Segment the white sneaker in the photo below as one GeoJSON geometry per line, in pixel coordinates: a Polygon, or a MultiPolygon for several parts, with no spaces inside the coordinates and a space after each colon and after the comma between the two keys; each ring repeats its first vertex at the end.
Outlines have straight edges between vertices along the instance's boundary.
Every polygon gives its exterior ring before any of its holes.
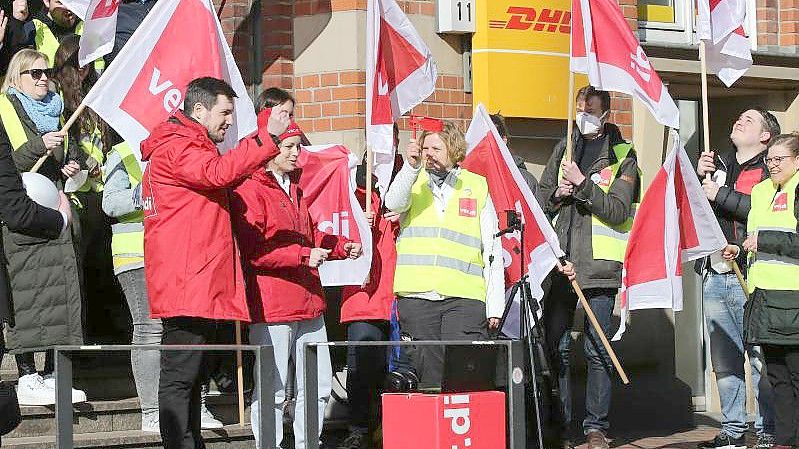
{"type": "MultiPolygon", "coordinates": [[[[72,388],[71,395],[71,400],[73,404],[87,401],[87,397],[84,391],[72,388]]],[[[55,395],[55,378],[53,374],[49,374],[43,377],[44,385],[52,390],[55,395]]]]}
{"type": "Polygon", "coordinates": [[[151,432],[160,433],[160,427],[159,414],[158,410],[150,412],[142,413],[142,417],[141,430],[145,432],[151,432]]]}
{"type": "Polygon", "coordinates": [[[201,404],[201,429],[218,429],[224,427],[224,424],[220,420],[216,419],[210,411],[205,404],[201,404]]]}
{"type": "Polygon", "coordinates": [[[38,373],[21,376],[18,380],[17,389],[18,400],[20,405],[36,406],[51,405],[55,405],[55,393],[53,389],[49,388],[45,385],[44,380],[38,373]]]}

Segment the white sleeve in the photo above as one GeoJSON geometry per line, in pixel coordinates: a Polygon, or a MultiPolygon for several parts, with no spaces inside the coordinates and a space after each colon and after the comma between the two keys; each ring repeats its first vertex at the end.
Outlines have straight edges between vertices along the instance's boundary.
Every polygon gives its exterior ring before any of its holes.
{"type": "Polygon", "coordinates": [[[394,212],[403,213],[409,209],[411,204],[411,192],[414,184],[421,170],[421,164],[419,168],[413,168],[406,161],[387,190],[385,197],[385,206],[390,210],[394,212]]]}
{"type": "Polygon", "coordinates": [[[503,315],[505,304],[505,289],[504,266],[502,254],[501,237],[494,237],[499,232],[498,220],[493,203],[489,196],[480,218],[484,267],[483,273],[486,284],[486,318],[499,318],[503,315]]]}

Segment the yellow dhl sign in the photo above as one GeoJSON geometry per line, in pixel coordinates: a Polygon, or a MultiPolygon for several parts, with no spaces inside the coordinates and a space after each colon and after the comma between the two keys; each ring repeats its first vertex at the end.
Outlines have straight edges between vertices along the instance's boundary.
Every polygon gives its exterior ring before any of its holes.
{"type": "MultiPolygon", "coordinates": [[[[472,42],[473,97],[475,104],[484,103],[490,112],[501,111],[505,116],[556,119],[565,119],[567,114],[569,52],[571,5],[570,0],[484,0],[477,3],[477,29],[472,42]]],[[[588,82],[584,76],[578,76],[575,85],[577,89],[588,82]]]]}

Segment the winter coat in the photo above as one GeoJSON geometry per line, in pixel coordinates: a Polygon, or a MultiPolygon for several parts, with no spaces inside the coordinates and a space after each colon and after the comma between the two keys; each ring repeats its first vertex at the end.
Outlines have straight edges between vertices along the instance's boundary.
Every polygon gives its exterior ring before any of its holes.
{"type": "MultiPolygon", "coordinates": [[[[721,228],[728,241],[732,243],[742,241],[746,236],[747,219],[751,206],[751,190],[755,185],[769,177],[768,169],[764,161],[765,151],[740,165],[736,161],[736,152],[734,149],[717,155],[715,162],[717,173],[724,172],[724,183],[720,187],[715,200],[711,204],[721,228]]],[[[710,257],[697,260],[695,267],[696,273],[701,273],[703,268],[707,266],[710,257]]],[[[746,252],[741,251],[737,260],[740,267],[746,267],[746,252]]]]}
{"type": "MultiPolygon", "coordinates": [[[[55,239],[60,235],[63,227],[63,217],[58,211],[41,206],[34,202],[27,196],[18,171],[12,160],[10,144],[4,130],[0,127],[0,219],[7,230],[45,239],[55,239]]],[[[0,241],[0,322],[13,320],[12,295],[6,264],[7,264],[1,238],[0,241]]]]}
{"type": "MultiPolygon", "coordinates": [[[[36,163],[47,151],[42,138],[33,122],[26,113],[20,101],[13,95],[7,95],[22,124],[28,140],[16,150],[12,150],[13,160],[20,172],[30,171],[36,163]]],[[[70,133],[68,142],[66,156],[63,146],[56,147],[37,172],[52,180],[59,188],[63,188],[63,181],[64,177],[61,171],[62,165],[71,160],[78,162],[82,169],[89,169],[94,168],[87,166],[88,156],[80,148],[75,139],[74,133],[70,133]]],[[[3,133],[7,136],[5,127],[3,133]]],[[[0,126],[4,126],[1,120],[0,126]]]]}
{"type": "MultiPolygon", "coordinates": [[[[758,345],[799,345],[799,290],[764,290],[757,287],[744,307],[744,334],[746,343],[758,345]]],[[[757,237],[757,243],[758,251],[799,259],[799,234],[773,230],[759,230],[757,237]]],[[[799,188],[797,188],[797,195],[794,206],[794,213],[799,220],[799,188]]]]}
{"type": "MultiPolygon", "coordinates": [[[[395,297],[393,292],[394,274],[396,266],[396,240],[399,234],[399,222],[390,222],[383,217],[383,210],[380,198],[376,190],[372,190],[372,210],[375,214],[375,223],[372,229],[372,264],[367,284],[363,286],[345,286],[342,290],[341,323],[356,321],[377,320],[389,320],[391,315],[391,308],[395,297]]],[[[366,192],[364,188],[359,187],[355,192],[361,205],[365,207],[366,192]]]]}
{"type": "MultiPolygon", "coordinates": [[[[538,189],[538,198],[545,212],[551,217],[557,217],[554,227],[567,258],[575,264],[578,282],[583,289],[598,288],[618,289],[621,284],[621,264],[617,261],[594,259],[592,247],[592,215],[596,215],[608,224],[617,225],[624,223],[632,212],[631,206],[637,198],[640,186],[636,153],[632,151],[621,164],[617,177],[606,195],[591,179],[592,175],[617,162],[612,146],[624,142],[617,127],[612,124],[606,124],[606,140],[600,156],[590,167],[583,183],[575,188],[573,196],[562,200],[556,199],[554,195],[559,183],[559,169],[565,152],[566,142],[565,137],[556,145],[544,171],[538,189]]],[[[584,139],[575,131],[573,150],[574,158],[582,152],[584,139]]]]}
{"type": "Polygon", "coordinates": [[[222,155],[209,137],[205,127],[179,110],[174,116],[155,128],[149,137],[141,143],[142,159],[149,162],[143,175],[142,188],[145,233],[144,244],[146,281],[152,318],[195,317],[211,319],[250,321],[239,257],[232,232],[228,190],[279,153],[265,127],[242,140],[236,148],[222,155]]]}
{"type": "MultiPolygon", "coordinates": [[[[24,352],[28,349],[56,345],[82,344],[81,293],[76,253],[70,232],[39,232],[28,234],[13,232],[5,227],[2,231],[2,237],[12,302],[13,320],[9,323],[6,345],[10,352],[24,352]]],[[[4,154],[3,159],[8,160],[10,151],[12,160],[26,161],[25,157],[36,143],[29,141],[16,151],[11,150],[4,128],[0,145],[4,154]]],[[[49,175],[59,179],[60,166],[54,163],[53,158],[48,159],[51,169],[49,175]]],[[[27,115],[20,115],[27,133],[31,132],[26,124],[27,115]]],[[[17,169],[23,171],[31,167],[22,167],[17,163],[17,169]]],[[[57,220],[63,225],[63,218],[57,220]]]]}
{"type": "Polygon", "coordinates": [[[298,169],[290,174],[290,197],[282,188],[272,173],[262,169],[241,183],[233,192],[232,203],[235,229],[244,262],[248,299],[253,323],[270,323],[289,322],[312,319],[321,316],[326,308],[320,277],[317,269],[309,267],[307,263],[312,247],[322,247],[333,250],[327,260],[343,259],[347,256],[342,247],[348,240],[319,231],[312,222],[303,194],[297,182],[302,172],[298,169]]]}

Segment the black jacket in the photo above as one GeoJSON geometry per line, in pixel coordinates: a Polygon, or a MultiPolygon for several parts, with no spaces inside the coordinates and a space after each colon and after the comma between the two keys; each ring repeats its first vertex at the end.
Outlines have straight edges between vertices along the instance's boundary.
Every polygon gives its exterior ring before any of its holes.
{"type": "MultiPolygon", "coordinates": [[[[32,201],[26,194],[18,171],[12,159],[10,145],[5,131],[0,126],[0,219],[5,227],[12,231],[30,236],[51,239],[58,237],[64,224],[62,216],[58,211],[41,206],[32,201]]],[[[11,294],[5,255],[2,244],[2,239],[0,239],[0,322],[9,320],[11,316],[11,294]]]]}
{"type": "Polygon", "coordinates": [[[104,57],[107,65],[109,65],[121,50],[152,8],[155,6],[156,0],[146,0],[142,1],[130,0],[125,0],[120,4],[118,9],[116,29],[114,46],[112,52],[104,57]]]}
{"type": "MultiPolygon", "coordinates": [[[[763,159],[765,151],[740,165],[737,161],[735,149],[717,155],[715,163],[717,169],[716,176],[722,172],[726,174],[724,184],[720,187],[715,200],[711,204],[724,235],[730,243],[742,242],[746,235],[747,218],[751,207],[750,193],[753,186],[769,177],[768,170],[763,159]]],[[[697,260],[695,268],[699,274],[709,258],[697,260]]],[[[738,263],[741,268],[746,267],[746,255],[742,251],[738,259],[738,263]]]]}
{"type": "MultiPolygon", "coordinates": [[[[617,178],[606,195],[591,179],[592,175],[617,162],[612,146],[624,142],[617,125],[607,123],[605,128],[607,136],[604,147],[600,155],[585,174],[586,180],[576,188],[572,197],[559,200],[554,197],[559,181],[559,168],[565,152],[566,138],[562,139],[555,147],[541,178],[537,197],[548,217],[557,217],[554,227],[566,256],[575,264],[578,282],[583,289],[594,288],[619,289],[621,283],[621,263],[616,261],[594,259],[592,244],[592,215],[596,215],[606,222],[615,225],[624,223],[632,213],[632,205],[638,197],[641,182],[638,170],[636,154],[633,150],[621,164],[617,178]]],[[[584,140],[580,134],[574,132],[574,155],[581,155],[584,140]]]]}
{"type": "MultiPolygon", "coordinates": [[[[763,290],[758,288],[752,293],[751,298],[746,304],[744,317],[746,342],[752,344],[786,345],[799,346],[799,291],[793,290],[763,290]]],[[[773,230],[769,231],[758,231],[757,241],[758,251],[799,259],[799,234],[773,230]]],[[[794,206],[794,214],[799,218],[799,186],[794,206]]]]}
{"type": "Polygon", "coordinates": [[[538,181],[532,173],[530,173],[526,166],[524,158],[516,155],[512,155],[513,159],[517,166],[520,170],[522,176],[532,192],[535,197],[537,195],[538,187],[538,181]]]}

